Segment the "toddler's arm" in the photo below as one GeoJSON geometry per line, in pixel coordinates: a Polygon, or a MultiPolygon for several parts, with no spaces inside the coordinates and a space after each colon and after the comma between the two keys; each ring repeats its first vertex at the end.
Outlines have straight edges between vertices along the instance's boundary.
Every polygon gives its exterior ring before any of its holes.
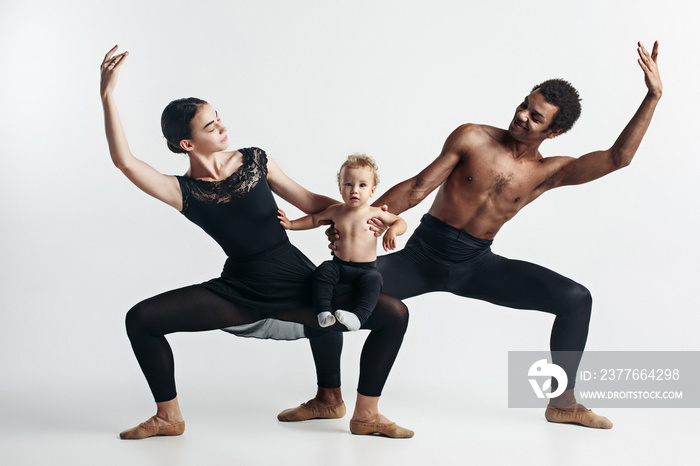
{"type": "Polygon", "coordinates": [[[278,209],[278,219],[280,220],[280,224],[286,229],[291,230],[304,230],[316,228],[322,224],[321,222],[332,220],[329,211],[330,211],[332,206],[318,213],[305,216],[295,220],[289,220],[284,212],[280,209],[278,209]]]}
{"type": "Polygon", "coordinates": [[[394,250],[396,247],[396,237],[405,233],[407,226],[406,222],[400,217],[391,213],[380,210],[376,216],[389,227],[384,234],[382,244],[385,251],[394,250]]]}

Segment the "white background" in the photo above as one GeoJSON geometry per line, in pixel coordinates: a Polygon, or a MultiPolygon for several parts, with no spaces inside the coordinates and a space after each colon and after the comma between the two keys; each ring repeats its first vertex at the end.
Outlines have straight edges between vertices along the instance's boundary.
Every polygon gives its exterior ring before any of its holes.
{"type": "MultiPolygon", "coordinates": [[[[380,405],[387,415],[418,432],[407,443],[349,436],[346,420],[292,426],[275,421],[276,412],[313,396],[315,379],[308,343],[241,340],[220,332],[172,336],[180,397],[189,433],[179,438],[119,443],[116,433],[152,415],[151,396],[132,354],[122,325],[125,312],[135,303],[156,293],[217,277],[225,258],[219,247],[178,212],[138,191],[109,161],[99,97],[99,66],[105,52],[116,43],[129,52],[115,95],[133,153],[167,174],[186,172],[187,158],[168,152],[159,129],[160,112],[171,99],[193,95],[211,102],[228,125],[231,148],[262,146],[292,178],[313,191],[336,196],[335,171],[348,153],[364,151],[377,159],[382,180],[377,194],[418,172],[437,156],[445,138],[457,126],[468,121],[506,127],[518,103],[534,84],[555,76],[569,80],[581,91],[583,114],[571,132],[542,145],[543,155],[574,155],[610,147],[646,93],[635,50],[637,40],[661,42],[659,62],[665,93],[632,166],[591,184],[549,192],[504,227],[492,247],[496,253],[545,265],[586,285],[595,297],[588,350],[698,350],[697,262],[698,163],[698,6],[694,1],[533,1],[527,2],[405,1],[21,1],[0,2],[1,265],[0,326],[0,461],[4,464],[115,464],[134,463],[205,464],[210,460],[255,464],[383,461],[500,464],[508,463],[575,464],[591,461],[687,461],[691,456],[692,410],[612,410],[604,412],[617,424],[610,433],[547,424],[539,410],[507,410],[506,375],[507,350],[547,350],[552,317],[436,293],[407,300],[412,321],[380,405]],[[632,441],[645,445],[630,453],[632,441]]],[[[343,362],[345,394],[351,410],[360,350],[366,331],[347,336],[343,362]]],[[[292,232],[292,241],[316,263],[328,257],[322,231],[292,232]]],[[[404,215],[412,232],[433,197],[404,215]]]]}

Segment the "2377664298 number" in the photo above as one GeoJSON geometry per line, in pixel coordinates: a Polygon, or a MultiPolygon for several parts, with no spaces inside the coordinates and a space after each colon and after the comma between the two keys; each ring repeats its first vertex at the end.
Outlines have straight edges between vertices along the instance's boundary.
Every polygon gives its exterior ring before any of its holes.
{"type": "Polygon", "coordinates": [[[680,379],[680,373],[679,369],[601,369],[599,380],[604,381],[650,380],[667,381],[676,381],[680,379]]]}

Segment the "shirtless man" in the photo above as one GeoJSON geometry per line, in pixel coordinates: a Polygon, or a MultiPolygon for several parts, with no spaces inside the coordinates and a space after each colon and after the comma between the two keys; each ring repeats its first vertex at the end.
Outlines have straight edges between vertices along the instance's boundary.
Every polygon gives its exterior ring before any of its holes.
{"type": "MultiPolygon", "coordinates": [[[[571,422],[598,428],[611,428],[613,423],[576,403],[573,391],[576,371],[586,342],[592,301],[587,289],[567,278],[534,264],[506,259],[490,252],[490,245],[500,228],[525,206],[547,191],[561,186],[581,184],[597,179],[629,164],[641,143],[662,93],[662,86],[657,66],[658,41],[650,54],[639,42],[637,51],[648,91],[640,107],[610,149],[592,152],[580,157],[543,157],[538,150],[541,143],[569,130],[580,114],[579,94],[564,80],[549,80],[536,87],[518,107],[507,130],[482,125],[466,124],[459,127],[448,137],[438,158],[416,176],[395,186],[376,201],[374,205],[387,205],[391,212],[398,214],[418,204],[435,188],[440,187],[433,204],[403,250],[378,258],[378,267],[384,278],[383,292],[401,299],[433,291],[444,291],[513,308],[545,311],[555,315],[550,344],[554,362],[566,371],[569,382],[567,388],[559,397],[551,399],[544,415],[549,422],[571,422]],[[576,356],[561,359],[561,350],[576,356]]],[[[335,387],[319,386],[316,397],[298,408],[296,413],[296,420],[333,417],[333,407],[343,402],[339,385],[335,387]]],[[[310,339],[318,374],[327,374],[339,368],[330,354],[339,356],[343,338],[335,334],[310,339]]]]}

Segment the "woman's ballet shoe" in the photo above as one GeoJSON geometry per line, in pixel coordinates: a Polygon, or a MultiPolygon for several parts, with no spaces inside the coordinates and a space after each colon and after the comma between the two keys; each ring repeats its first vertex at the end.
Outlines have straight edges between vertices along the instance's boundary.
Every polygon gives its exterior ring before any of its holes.
{"type": "Polygon", "coordinates": [[[185,422],[183,421],[173,423],[169,423],[165,426],[159,425],[158,418],[153,416],[155,426],[150,426],[145,423],[142,423],[135,427],[124,431],[120,433],[120,439],[142,439],[154,436],[177,436],[183,434],[185,429],[185,422]]]}
{"type": "Polygon", "coordinates": [[[278,414],[278,420],[284,422],[289,422],[304,421],[314,419],[335,419],[342,418],[346,413],[346,408],[344,403],[342,400],[339,404],[322,408],[312,408],[303,403],[298,407],[287,409],[278,414]]]}
{"type": "Polygon", "coordinates": [[[352,434],[360,435],[377,434],[383,435],[392,438],[410,438],[414,436],[414,432],[408,429],[398,426],[394,421],[390,424],[380,424],[379,421],[382,416],[378,413],[373,418],[366,422],[351,420],[350,423],[350,430],[352,434]]]}
{"type": "Polygon", "coordinates": [[[610,429],[614,426],[611,421],[604,417],[596,414],[591,410],[578,403],[575,407],[559,409],[561,408],[547,407],[545,413],[545,417],[549,422],[562,423],[574,423],[593,428],[610,429]]]}

